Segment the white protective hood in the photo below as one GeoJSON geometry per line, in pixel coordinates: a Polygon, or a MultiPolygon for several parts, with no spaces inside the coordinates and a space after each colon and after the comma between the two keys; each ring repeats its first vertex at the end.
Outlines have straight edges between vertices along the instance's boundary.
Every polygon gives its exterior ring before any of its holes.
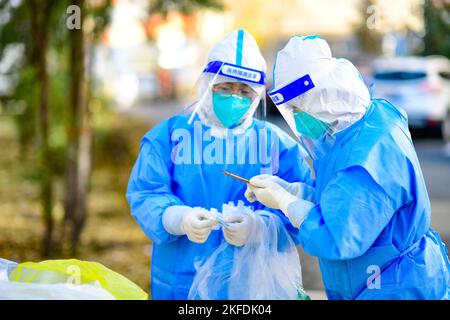
{"type": "MultiPolygon", "coordinates": [[[[252,123],[252,118],[259,104],[260,100],[265,98],[265,86],[260,84],[246,82],[219,74],[215,74],[203,72],[198,82],[198,102],[194,112],[200,117],[202,123],[212,128],[212,135],[218,137],[225,137],[227,130],[231,130],[237,134],[245,131],[252,123]],[[212,85],[224,82],[244,82],[257,92],[257,96],[253,102],[250,108],[233,129],[226,129],[215,115],[212,104],[212,85]]],[[[260,51],[254,38],[246,30],[235,30],[213,48],[208,56],[207,65],[212,62],[217,61],[256,70],[265,73],[267,68],[266,63],[260,51]]]]}
{"type": "Polygon", "coordinates": [[[284,104],[301,108],[301,110],[327,123],[333,123],[333,131],[337,132],[346,128],[361,118],[365,113],[370,103],[371,98],[368,90],[364,83],[362,78],[358,71],[350,61],[338,58],[333,58],[328,43],[318,36],[293,36],[282,50],[278,52],[274,69],[274,88],[270,92],[275,92],[285,87],[296,80],[308,74],[315,85],[302,94],[292,98],[284,104]]]}

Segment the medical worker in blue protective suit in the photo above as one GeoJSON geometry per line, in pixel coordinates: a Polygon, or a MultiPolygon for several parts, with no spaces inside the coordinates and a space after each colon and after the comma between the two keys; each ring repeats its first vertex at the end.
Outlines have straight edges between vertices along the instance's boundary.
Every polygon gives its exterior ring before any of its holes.
{"type": "MultiPolygon", "coordinates": [[[[222,210],[222,204],[243,199],[248,206],[244,196],[246,184],[222,174],[223,169],[248,178],[263,173],[275,174],[289,181],[300,181],[312,184],[309,166],[304,158],[305,153],[293,139],[271,124],[255,119],[254,115],[259,103],[265,96],[265,76],[266,64],[252,36],[244,30],[236,30],[213,48],[208,57],[208,63],[199,80],[199,99],[192,114],[174,116],[159,124],[143,137],[138,158],[132,171],[127,192],[127,197],[133,216],[147,236],[153,240],[151,287],[153,299],[186,299],[195,273],[194,264],[209,256],[224,241],[230,243],[232,249],[244,245],[251,228],[257,227],[250,217],[237,214],[226,218],[230,227],[218,229],[210,209],[222,210]],[[231,143],[239,139],[247,143],[236,146],[231,143]],[[261,155],[265,155],[267,159],[261,159],[261,155]]],[[[299,232],[281,212],[256,204],[253,209],[266,209],[279,216],[295,239],[299,232]]]]}
{"type": "Polygon", "coordinates": [[[290,184],[276,177],[264,174],[249,180],[257,188],[249,186],[246,195],[250,201],[257,200],[269,207],[281,209],[295,226],[300,228],[299,236],[300,242],[305,251],[318,258],[328,299],[449,299],[450,278],[447,251],[438,234],[430,228],[430,204],[424,179],[408,128],[406,115],[387,101],[371,98],[356,68],[347,60],[333,58],[327,42],[316,36],[294,36],[278,54],[274,71],[274,88],[269,94],[288,123],[311,155],[316,176],[314,195],[290,190],[290,184]]]}

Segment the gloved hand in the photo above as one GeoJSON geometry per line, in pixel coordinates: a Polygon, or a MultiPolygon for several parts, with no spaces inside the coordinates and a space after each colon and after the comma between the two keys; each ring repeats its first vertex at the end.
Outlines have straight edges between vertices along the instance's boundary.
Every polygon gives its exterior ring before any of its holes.
{"type": "Polygon", "coordinates": [[[314,203],[310,201],[302,199],[306,190],[310,193],[307,197],[312,197],[313,195],[314,188],[306,189],[305,185],[297,184],[291,184],[277,177],[268,175],[260,175],[252,178],[246,192],[246,198],[251,202],[255,199],[268,207],[281,210],[289,219],[292,225],[298,228],[304,220],[311,209],[314,205],[314,203]],[[289,205],[296,203],[295,207],[288,209],[289,205]]]}
{"type": "Polygon", "coordinates": [[[186,206],[172,206],[167,208],[162,217],[163,225],[166,231],[174,235],[186,235],[190,241],[197,243],[204,243],[211,232],[213,225],[213,220],[211,215],[208,210],[199,207],[194,208],[186,206]]]}
{"type": "MultiPolygon", "coordinates": [[[[264,174],[260,175],[254,177],[255,179],[268,181],[272,181],[278,184],[293,195],[300,198],[313,202],[315,199],[315,188],[301,182],[290,183],[278,177],[273,175],[264,174]]],[[[254,202],[256,199],[255,195],[251,186],[247,186],[247,189],[245,193],[245,196],[249,202],[254,202]]]]}
{"type": "Polygon", "coordinates": [[[223,227],[223,231],[225,240],[230,244],[237,246],[243,246],[247,241],[251,231],[255,223],[253,217],[249,215],[237,213],[233,213],[224,217],[224,222],[228,225],[223,227]]]}
{"type": "Polygon", "coordinates": [[[256,176],[250,179],[250,184],[247,184],[247,190],[245,193],[245,197],[251,202],[257,200],[267,207],[274,209],[278,209],[282,210],[284,214],[287,214],[287,208],[289,204],[300,198],[288,190],[289,187],[288,183],[278,177],[265,174],[262,175],[256,176]],[[284,188],[281,184],[285,186],[284,188]]]}

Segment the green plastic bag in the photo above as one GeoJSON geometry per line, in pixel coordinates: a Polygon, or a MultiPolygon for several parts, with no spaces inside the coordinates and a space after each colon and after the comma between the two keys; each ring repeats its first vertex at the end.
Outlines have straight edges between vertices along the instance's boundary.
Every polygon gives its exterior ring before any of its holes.
{"type": "Polygon", "coordinates": [[[76,285],[85,284],[93,284],[98,285],[107,291],[118,300],[148,300],[148,295],[141,288],[123,276],[107,268],[100,263],[76,260],[77,259],[69,259],[67,260],[49,260],[36,263],[32,262],[27,262],[19,264],[15,270],[9,276],[9,281],[27,283],[53,284],[62,283],[68,283],[76,285]]]}

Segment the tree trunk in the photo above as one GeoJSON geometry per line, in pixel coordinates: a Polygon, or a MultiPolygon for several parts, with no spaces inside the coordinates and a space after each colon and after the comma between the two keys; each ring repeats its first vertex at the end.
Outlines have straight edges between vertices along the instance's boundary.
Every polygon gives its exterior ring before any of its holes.
{"type": "MultiPolygon", "coordinates": [[[[91,130],[89,120],[87,89],[85,78],[85,42],[82,28],[70,30],[71,61],[70,68],[70,94],[69,121],[67,129],[68,137],[67,167],[66,184],[66,196],[64,230],[69,230],[68,239],[71,249],[73,255],[76,252],[80,238],[81,232],[85,224],[87,207],[87,196],[88,192],[91,168],[91,130]]],[[[85,12],[85,5],[84,0],[76,0],[71,3],[81,8],[81,18],[85,12]]],[[[82,18],[81,26],[84,24],[82,18]]]]}
{"type": "Polygon", "coordinates": [[[52,211],[53,205],[53,191],[52,184],[53,180],[52,171],[52,158],[49,143],[49,125],[50,121],[49,100],[49,80],[48,76],[46,55],[48,46],[48,23],[50,19],[51,9],[51,5],[47,2],[43,5],[35,0],[30,0],[29,7],[32,25],[36,36],[34,38],[34,47],[36,59],[35,63],[37,70],[38,80],[40,85],[39,96],[38,121],[38,129],[40,157],[39,161],[41,178],[40,179],[40,200],[43,212],[45,227],[45,232],[43,240],[43,256],[47,257],[51,254],[53,241],[53,237],[54,223],[52,211]]]}

